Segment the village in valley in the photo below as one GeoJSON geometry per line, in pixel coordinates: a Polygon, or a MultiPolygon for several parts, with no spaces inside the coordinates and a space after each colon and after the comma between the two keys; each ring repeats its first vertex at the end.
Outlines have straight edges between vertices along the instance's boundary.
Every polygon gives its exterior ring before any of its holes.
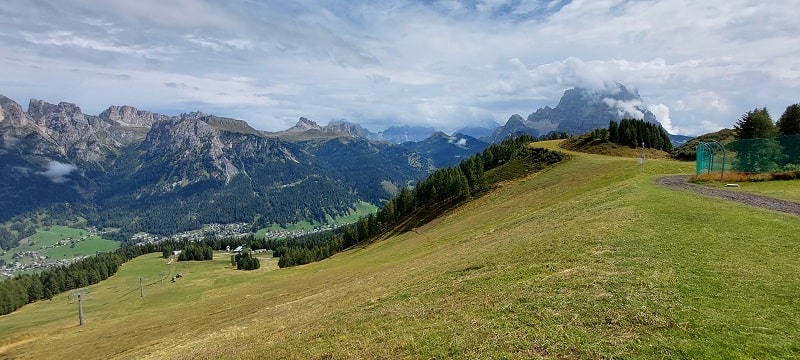
{"type": "Polygon", "coordinates": [[[88,227],[79,231],[77,236],[58,236],[61,238],[54,241],[43,239],[38,240],[33,236],[23,239],[17,248],[0,253],[0,277],[11,277],[16,274],[44,269],[59,266],[65,266],[83,258],[96,255],[96,253],[89,253],[78,256],[68,256],[75,253],[74,249],[77,247],[81,248],[82,243],[98,238],[99,233],[96,227],[88,227]],[[63,255],[55,255],[59,253],[63,255]]]}
{"type": "MultiPolygon", "coordinates": [[[[36,240],[36,235],[23,239],[17,248],[0,253],[0,279],[11,277],[17,274],[38,271],[49,268],[68,265],[86,257],[93,256],[101,252],[112,251],[118,246],[117,242],[101,239],[103,232],[94,227],[87,227],[83,229],[71,229],[74,234],[66,235],[68,231],[61,231],[62,234],[55,234],[52,241],[36,240]],[[69,256],[76,253],[75,249],[84,248],[88,241],[93,242],[104,241],[103,245],[95,251],[86,251],[76,256],[69,256]]],[[[224,224],[215,223],[204,225],[201,229],[184,232],[168,236],[162,236],[143,232],[133,235],[131,239],[132,243],[158,243],[171,240],[178,241],[186,240],[194,242],[210,237],[223,238],[240,238],[254,234],[250,232],[250,224],[244,223],[224,224]]],[[[328,224],[300,230],[271,229],[259,232],[257,236],[263,236],[268,239],[291,238],[334,229],[340,225],[334,224],[328,224]]]]}

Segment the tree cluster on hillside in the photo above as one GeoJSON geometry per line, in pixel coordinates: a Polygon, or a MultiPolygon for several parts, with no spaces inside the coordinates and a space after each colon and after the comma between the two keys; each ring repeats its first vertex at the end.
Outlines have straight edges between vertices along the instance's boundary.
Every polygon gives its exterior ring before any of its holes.
{"type": "Polygon", "coordinates": [[[685,161],[696,161],[696,148],[699,144],[713,140],[721,143],[725,143],[736,138],[736,131],[732,129],[723,129],[716,132],[705,134],[687,141],[683,144],[673,149],[673,151],[669,154],[675,159],[685,161]]]}
{"type": "Polygon", "coordinates": [[[18,218],[8,222],[8,227],[0,226],[0,250],[8,250],[17,246],[20,240],[36,233],[36,227],[32,224],[21,219],[18,218]]]}
{"type": "Polygon", "coordinates": [[[207,244],[200,242],[194,243],[187,243],[183,248],[180,253],[178,257],[178,261],[198,261],[213,260],[213,251],[212,247],[207,244]]]}
{"type": "Polygon", "coordinates": [[[426,179],[417,183],[413,190],[405,188],[397,195],[382,206],[376,213],[360,218],[356,223],[343,226],[334,230],[312,234],[292,239],[272,240],[267,246],[274,251],[274,256],[280,257],[279,266],[284,267],[306,264],[326,258],[340,251],[370,240],[396,226],[413,214],[442,206],[446,208],[471,199],[489,189],[490,185],[485,172],[517,159],[537,164],[532,169],[540,168],[554,164],[562,160],[563,154],[529,146],[536,138],[524,135],[489,146],[481,154],[465,159],[456,167],[437,170],[426,179]]]}
{"type": "Polygon", "coordinates": [[[778,171],[784,169],[797,169],[800,165],[800,104],[789,105],[777,123],[773,122],[767,108],[757,108],[742,115],[735,125],[736,135],[736,140],[726,146],[737,154],[733,164],[736,170],[747,172],[761,172],[778,171]]]}
{"type": "Polygon", "coordinates": [[[49,299],[62,292],[95,284],[115,274],[123,263],[135,257],[158,250],[155,244],[142,244],[144,245],[122,247],[113,252],[104,253],[91,257],[87,257],[65,266],[61,266],[45,270],[39,273],[18,275],[0,282],[0,315],[8,314],[26,304],[42,299],[49,299]]]}
{"type": "MultiPolygon", "coordinates": [[[[641,146],[661,150],[668,152],[672,151],[672,144],[670,140],[669,135],[660,124],[655,124],[647,122],[643,120],[631,119],[622,119],[618,124],[615,120],[610,122],[607,132],[607,137],[610,142],[635,148],[641,146]]],[[[604,136],[604,132],[597,136],[604,136]]]]}
{"type": "Polygon", "coordinates": [[[231,256],[231,263],[239,270],[255,270],[260,268],[260,261],[255,257],[250,254],[250,252],[245,252],[231,256]]]}

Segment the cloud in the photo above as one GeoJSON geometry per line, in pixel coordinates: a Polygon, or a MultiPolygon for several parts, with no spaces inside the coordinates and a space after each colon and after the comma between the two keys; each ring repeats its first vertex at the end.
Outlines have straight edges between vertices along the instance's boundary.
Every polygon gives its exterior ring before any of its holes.
{"type": "Polygon", "coordinates": [[[230,39],[226,40],[209,38],[203,38],[193,35],[185,35],[184,39],[190,43],[201,47],[208,48],[214,52],[252,50],[253,49],[253,45],[251,41],[246,39],[230,39]]]}
{"type": "Polygon", "coordinates": [[[638,100],[633,100],[627,101],[608,98],[603,98],[601,101],[605,103],[610,107],[616,109],[620,117],[640,119],[644,119],[644,113],[639,109],[642,105],[642,102],[638,100]]]}
{"type": "Polygon", "coordinates": [[[70,47],[86,49],[101,52],[106,52],[117,53],[125,55],[143,56],[153,57],[164,51],[163,49],[145,48],[116,43],[107,39],[95,39],[75,34],[70,31],[54,31],[43,34],[34,34],[22,32],[23,38],[28,42],[34,45],[61,47],[70,47]]]}
{"type": "Polygon", "coordinates": [[[647,109],[655,115],[657,120],[659,121],[664,129],[671,134],[681,134],[681,129],[673,126],[672,121],[670,117],[670,109],[667,105],[663,104],[652,104],[647,106],[647,109]]]}
{"type": "Polygon", "coordinates": [[[76,166],[71,164],[61,163],[57,161],[50,161],[47,165],[47,170],[42,172],[37,172],[37,174],[42,175],[50,179],[54,183],[63,183],[69,181],[67,176],[78,168],[76,166]]]}
{"type": "Polygon", "coordinates": [[[639,89],[645,105],[668,111],[673,128],[695,132],[732,126],[741,113],[763,105],[776,112],[797,101],[800,84],[798,25],[789,0],[760,3],[743,0],[587,1],[440,0],[434,1],[394,0],[379,2],[333,0],[329,1],[278,2],[178,0],[167,3],[156,0],[101,2],[85,0],[63,0],[56,6],[43,2],[10,0],[0,8],[0,46],[0,86],[5,95],[22,102],[31,97],[78,103],[88,113],[98,113],[110,105],[129,105],[173,115],[195,110],[244,119],[260,130],[280,130],[303,116],[324,121],[344,118],[377,131],[398,123],[432,124],[444,130],[457,129],[487,120],[503,122],[513,113],[530,113],[544,105],[555,106],[564,90],[576,86],[599,89],[616,81],[639,89]]]}
{"type": "Polygon", "coordinates": [[[455,136],[451,136],[450,138],[449,136],[448,142],[455,145],[460,147],[465,148],[467,144],[467,139],[465,138],[459,138],[455,136]]]}

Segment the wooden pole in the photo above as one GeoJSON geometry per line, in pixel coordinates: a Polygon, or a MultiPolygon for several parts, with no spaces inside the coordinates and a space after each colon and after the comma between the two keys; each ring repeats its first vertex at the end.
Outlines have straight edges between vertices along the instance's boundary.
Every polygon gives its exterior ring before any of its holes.
{"type": "Polygon", "coordinates": [[[82,301],[81,294],[78,294],[78,299],[79,319],[79,325],[82,326],[84,325],[84,315],[82,305],[82,301]]]}

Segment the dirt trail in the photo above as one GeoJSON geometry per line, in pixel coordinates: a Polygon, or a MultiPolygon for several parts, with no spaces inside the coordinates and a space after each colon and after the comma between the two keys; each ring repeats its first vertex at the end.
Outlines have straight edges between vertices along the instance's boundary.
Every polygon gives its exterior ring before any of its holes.
{"type": "Polygon", "coordinates": [[[30,338],[24,339],[14,342],[1,346],[0,347],[0,355],[4,354],[5,353],[12,348],[29,343],[37,339],[36,337],[32,337],[30,338]]]}
{"type": "Polygon", "coordinates": [[[686,175],[674,175],[658,178],[656,181],[657,184],[671,188],[687,190],[709,196],[724,198],[749,205],[800,216],[800,203],[793,202],[749,193],[730,190],[711,188],[688,183],[687,181],[690,176],[686,175]]]}

